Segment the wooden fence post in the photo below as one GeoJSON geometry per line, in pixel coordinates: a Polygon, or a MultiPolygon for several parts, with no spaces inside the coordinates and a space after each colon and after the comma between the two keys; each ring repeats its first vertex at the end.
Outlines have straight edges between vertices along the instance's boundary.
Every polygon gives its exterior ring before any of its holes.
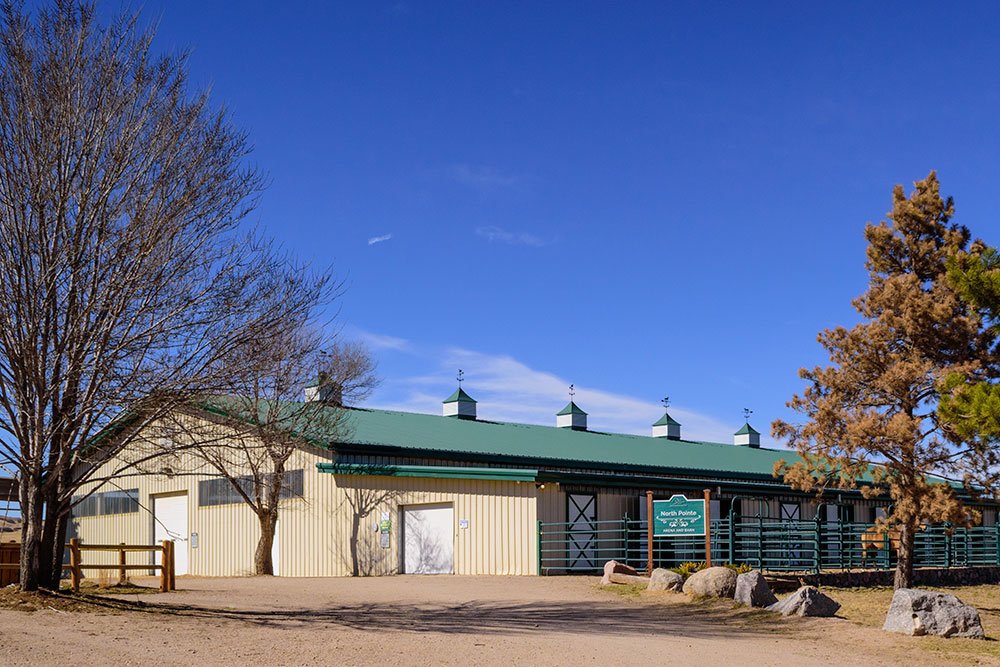
{"type": "Polygon", "coordinates": [[[122,566],[119,571],[119,579],[118,586],[124,586],[128,584],[127,572],[124,566],[126,565],[126,552],[124,548],[127,544],[123,542],[118,546],[122,547],[119,550],[119,565],[122,566]]]}
{"type": "Polygon", "coordinates": [[[711,491],[708,489],[704,489],[705,514],[704,518],[705,522],[705,540],[706,564],[707,568],[712,566],[711,539],[711,529],[710,524],[711,520],[710,501],[710,497],[711,491]]]}
{"type": "Polygon", "coordinates": [[[653,514],[653,492],[649,489],[646,493],[647,497],[647,573],[651,574],[654,568],[653,535],[653,523],[654,519],[653,514]]]}
{"type": "Polygon", "coordinates": [[[80,566],[81,564],[81,555],[79,547],[80,542],[79,538],[73,537],[70,541],[71,571],[71,579],[72,591],[79,594],[82,575],[80,566]]]}
{"type": "Polygon", "coordinates": [[[169,542],[165,539],[161,544],[161,557],[160,580],[160,592],[167,592],[169,584],[169,576],[168,572],[169,562],[169,542]]]}
{"type": "Polygon", "coordinates": [[[169,541],[169,564],[168,585],[168,589],[171,591],[176,590],[175,581],[175,551],[176,543],[173,541],[169,541]]]}

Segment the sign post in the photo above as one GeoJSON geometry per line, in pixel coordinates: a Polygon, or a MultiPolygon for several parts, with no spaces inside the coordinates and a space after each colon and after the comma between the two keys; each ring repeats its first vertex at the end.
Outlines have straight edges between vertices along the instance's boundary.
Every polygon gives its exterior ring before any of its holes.
{"type": "Polygon", "coordinates": [[[653,569],[653,537],[654,533],[653,524],[653,491],[649,490],[646,492],[647,498],[647,571],[651,576],[653,569]]]}
{"type": "Polygon", "coordinates": [[[710,522],[711,518],[710,491],[708,488],[703,490],[704,496],[705,524],[705,540],[706,562],[706,567],[712,567],[711,549],[710,522]]]}

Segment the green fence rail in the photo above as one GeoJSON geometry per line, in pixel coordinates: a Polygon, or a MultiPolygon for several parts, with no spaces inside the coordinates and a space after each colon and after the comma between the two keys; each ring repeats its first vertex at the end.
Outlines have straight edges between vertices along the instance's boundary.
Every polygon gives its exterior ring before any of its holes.
{"type": "MultiPolygon", "coordinates": [[[[806,571],[868,569],[890,569],[896,566],[898,536],[871,523],[831,522],[818,519],[801,521],[731,516],[710,523],[712,562],[744,563],[764,571],[806,571]]],[[[646,522],[624,517],[619,520],[566,523],[538,523],[538,573],[549,574],[599,572],[606,561],[613,559],[639,569],[646,569],[648,555],[646,522]]],[[[945,524],[924,527],[915,537],[914,562],[916,567],[1000,566],[1000,525],[991,527],[951,528],[945,524]]],[[[653,567],[675,567],[685,562],[705,560],[705,537],[653,537],[653,567]]]]}

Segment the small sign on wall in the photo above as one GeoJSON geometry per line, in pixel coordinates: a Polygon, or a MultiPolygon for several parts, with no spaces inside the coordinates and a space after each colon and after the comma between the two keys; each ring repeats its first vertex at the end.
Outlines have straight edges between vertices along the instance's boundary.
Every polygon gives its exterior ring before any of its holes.
{"type": "Polygon", "coordinates": [[[469,523],[467,519],[460,519],[459,522],[459,528],[462,529],[468,529],[469,523]]]}
{"type": "Polygon", "coordinates": [[[190,544],[191,548],[198,548],[198,532],[192,532],[190,536],[190,544]]]}
{"type": "Polygon", "coordinates": [[[380,543],[382,548],[386,549],[390,548],[390,533],[387,531],[383,531],[381,534],[380,543]]]}

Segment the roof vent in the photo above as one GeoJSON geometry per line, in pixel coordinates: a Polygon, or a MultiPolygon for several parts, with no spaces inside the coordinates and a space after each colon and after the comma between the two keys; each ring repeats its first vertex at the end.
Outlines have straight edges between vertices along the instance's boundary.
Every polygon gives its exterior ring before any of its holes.
{"type": "Polygon", "coordinates": [[[476,420],[476,401],[461,388],[461,383],[464,378],[464,372],[460,369],[457,377],[459,384],[459,388],[451,395],[443,401],[443,416],[461,419],[476,420]]]}
{"type": "Polygon", "coordinates": [[[665,412],[663,416],[656,422],[652,426],[652,437],[665,437],[674,440],[681,440],[680,430],[681,424],[669,416],[669,412],[665,412]]]}
{"type": "Polygon", "coordinates": [[[570,384],[570,401],[561,411],[557,413],[557,426],[561,428],[569,428],[573,430],[587,430],[587,413],[577,406],[573,400],[575,393],[574,385],[570,384]]]}
{"type": "Polygon", "coordinates": [[[748,446],[752,448],[760,448],[760,433],[756,431],[753,427],[749,425],[749,415],[753,412],[748,409],[744,409],[746,422],[743,427],[738,430],[734,435],[734,444],[740,446],[748,446]]]}
{"type": "Polygon", "coordinates": [[[340,386],[329,378],[325,373],[321,373],[318,377],[311,381],[304,389],[304,400],[307,402],[320,402],[335,405],[342,405],[342,391],[340,386]]]}
{"type": "Polygon", "coordinates": [[[652,437],[664,437],[674,440],[680,440],[680,430],[681,424],[672,418],[666,410],[669,406],[670,402],[669,396],[660,400],[665,409],[664,415],[652,425],[652,437]]]}

